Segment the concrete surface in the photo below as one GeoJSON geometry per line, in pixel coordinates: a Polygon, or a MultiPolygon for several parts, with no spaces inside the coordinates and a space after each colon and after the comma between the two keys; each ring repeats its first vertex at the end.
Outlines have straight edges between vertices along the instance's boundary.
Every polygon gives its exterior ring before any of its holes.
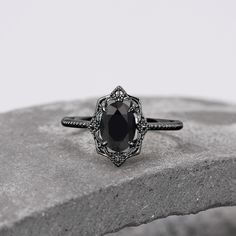
{"type": "Polygon", "coordinates": [[[194,213],[210,208],[221,206],[232,206],[236,204],[236,106],[217,102],[179,98],[143,98],[143,110],[146,117],[152,117],[180,119],[184,121],[184,129],[180,131],[150,132],[145,137],[141,155],[128,160],[124,165],[118,168],[105,158],[96,154],[92,135],[86,130],[65,128],[60,125],[61,117],[68,115],[89,115],[93,113],[96,99],[82,101],[64,102],[17,110],[0,115],[0,236],[73,235],[101,235],[105,233],[116,231],[127,225],[137,225],[175,214],[180,215],[194,213]]]}
{"type": "Polygon", "coordinates": [[[154,221],[150,223],[135,227],[127,227],[123,229],[116,233],[106,234],[106,236],[236,236],[236,207],[221,207],[203,211],[194,215],[172,216],[154,221]]]}

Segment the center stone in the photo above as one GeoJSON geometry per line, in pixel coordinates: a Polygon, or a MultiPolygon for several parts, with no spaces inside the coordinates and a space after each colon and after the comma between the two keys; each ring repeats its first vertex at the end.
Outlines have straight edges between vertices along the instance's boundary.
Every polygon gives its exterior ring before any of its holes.
{"type": "Polygon", "coordinates": [[[130,101],[120,102],[122,101],[117,101],[108,105],[102,115],[101,120],[100,130],[102,139],[107,142],[107,147],[108,147],[112,150],[118,152],[120,152],[124,150],[129,147],[129,141],[133,141],[135,135],[136,127],[135,119],[133,111],[129,111],[130,103],[130,101]]]}

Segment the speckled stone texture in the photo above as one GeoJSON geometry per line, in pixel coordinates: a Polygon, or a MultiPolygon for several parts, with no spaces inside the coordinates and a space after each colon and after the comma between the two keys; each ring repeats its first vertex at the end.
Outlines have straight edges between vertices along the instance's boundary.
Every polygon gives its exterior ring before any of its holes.
{"type": "Polygon", "coordinates": [[[236,204],[236,106],[218,102],[179,98],[141,98],[145,116],[162,118],[179,119],[184,122],[184,129],[180,131],[150,131],[145,137],[141,154],[128,160],[119,169],[106,158],[96,154],[92,136],[88,130],[67,128],[61,126],[60,121],[63,116],[72,115],[90,115],[94,113],[96,99],[52,104],[17,110],[0,115],[0,232],[1,236],[72,235],[100,235],[118,230],[128,225],[137,225],[175,214],[184,215],[219,206],[232,206],[236,204]]]}
{"type": "Polygon", "coordinates": [[[166,218],[157,220],[147,224],[135,227],[127,227],[116,233],[106,234],[106,236],[236,236],[236,207],[221,207],[203,211],[194,215],[174,216],[170,216],[166,218]]]}

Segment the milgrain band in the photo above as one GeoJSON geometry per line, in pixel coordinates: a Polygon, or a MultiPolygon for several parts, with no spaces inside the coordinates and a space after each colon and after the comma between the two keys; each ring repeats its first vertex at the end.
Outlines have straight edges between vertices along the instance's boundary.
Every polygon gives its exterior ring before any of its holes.
{"type": "Polygon", "coordinates": [[[61,123],[63,126],[77,128],[88,128],[89,125],[92,118],[91,116],[77,116],[73,117],[64,117],[61,121],[61,123]]]}
{"type": "Polygon", "coordinates": [[[148,124],[148,130],[179,130],[183,128],[183,123],[181,121],[177,120],[162,119],[150,118],[146,118],[146,120],[148,124]]]}
{"type": "MultiPolygon", "coordinates": [[[[148,126],[148,130],[179,130],[183,128],[183,124],[182,122],[178,120],[160,119],[150,118],[146,118],[146,119],[148,126]]],[[[91,116],[76,116],[74,117],[64,117],[61,122],[63,126],[77,128],[88,128],[89,125],[92,118],[91,116]]]]}

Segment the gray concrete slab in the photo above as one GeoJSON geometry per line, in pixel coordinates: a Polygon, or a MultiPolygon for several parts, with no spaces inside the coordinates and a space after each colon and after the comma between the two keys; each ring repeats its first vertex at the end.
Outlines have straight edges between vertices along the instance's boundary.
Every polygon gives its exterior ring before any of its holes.
{"type": "Polygon", "coordinates": [[[154,221],[150,223],[135,227],[127,227],[116,233],[107,234],[106,236],[236,236],[236,207],[220,207],[200,212],[200,213],[181,216],[172,216],[154,221]]]}
{"type": "Polygon", "coordinates": [[[93,113],[96,99],[51,104],[17,110],[0,115],[0,235],[25,235],[101,235],[105,233],[116,231],[127,225],[138,225],[160,218],[175,214],[181,215],[193,213],[218,206],[231,206],[236,204],[236,106],[219,102],[179,98],[142,98],[145,117],[154,117],[180,119],[184,121],[184,129],[180,131],[159,132],[155,131],[147,133],[144,141],[141,155],[128,160],[125,164],[118,168],[105,158],[96,154],[92,136],[87,130],[71,129],[60,126],[60,121],[63,116],[70,115],[89,115],[93,113]]]}

